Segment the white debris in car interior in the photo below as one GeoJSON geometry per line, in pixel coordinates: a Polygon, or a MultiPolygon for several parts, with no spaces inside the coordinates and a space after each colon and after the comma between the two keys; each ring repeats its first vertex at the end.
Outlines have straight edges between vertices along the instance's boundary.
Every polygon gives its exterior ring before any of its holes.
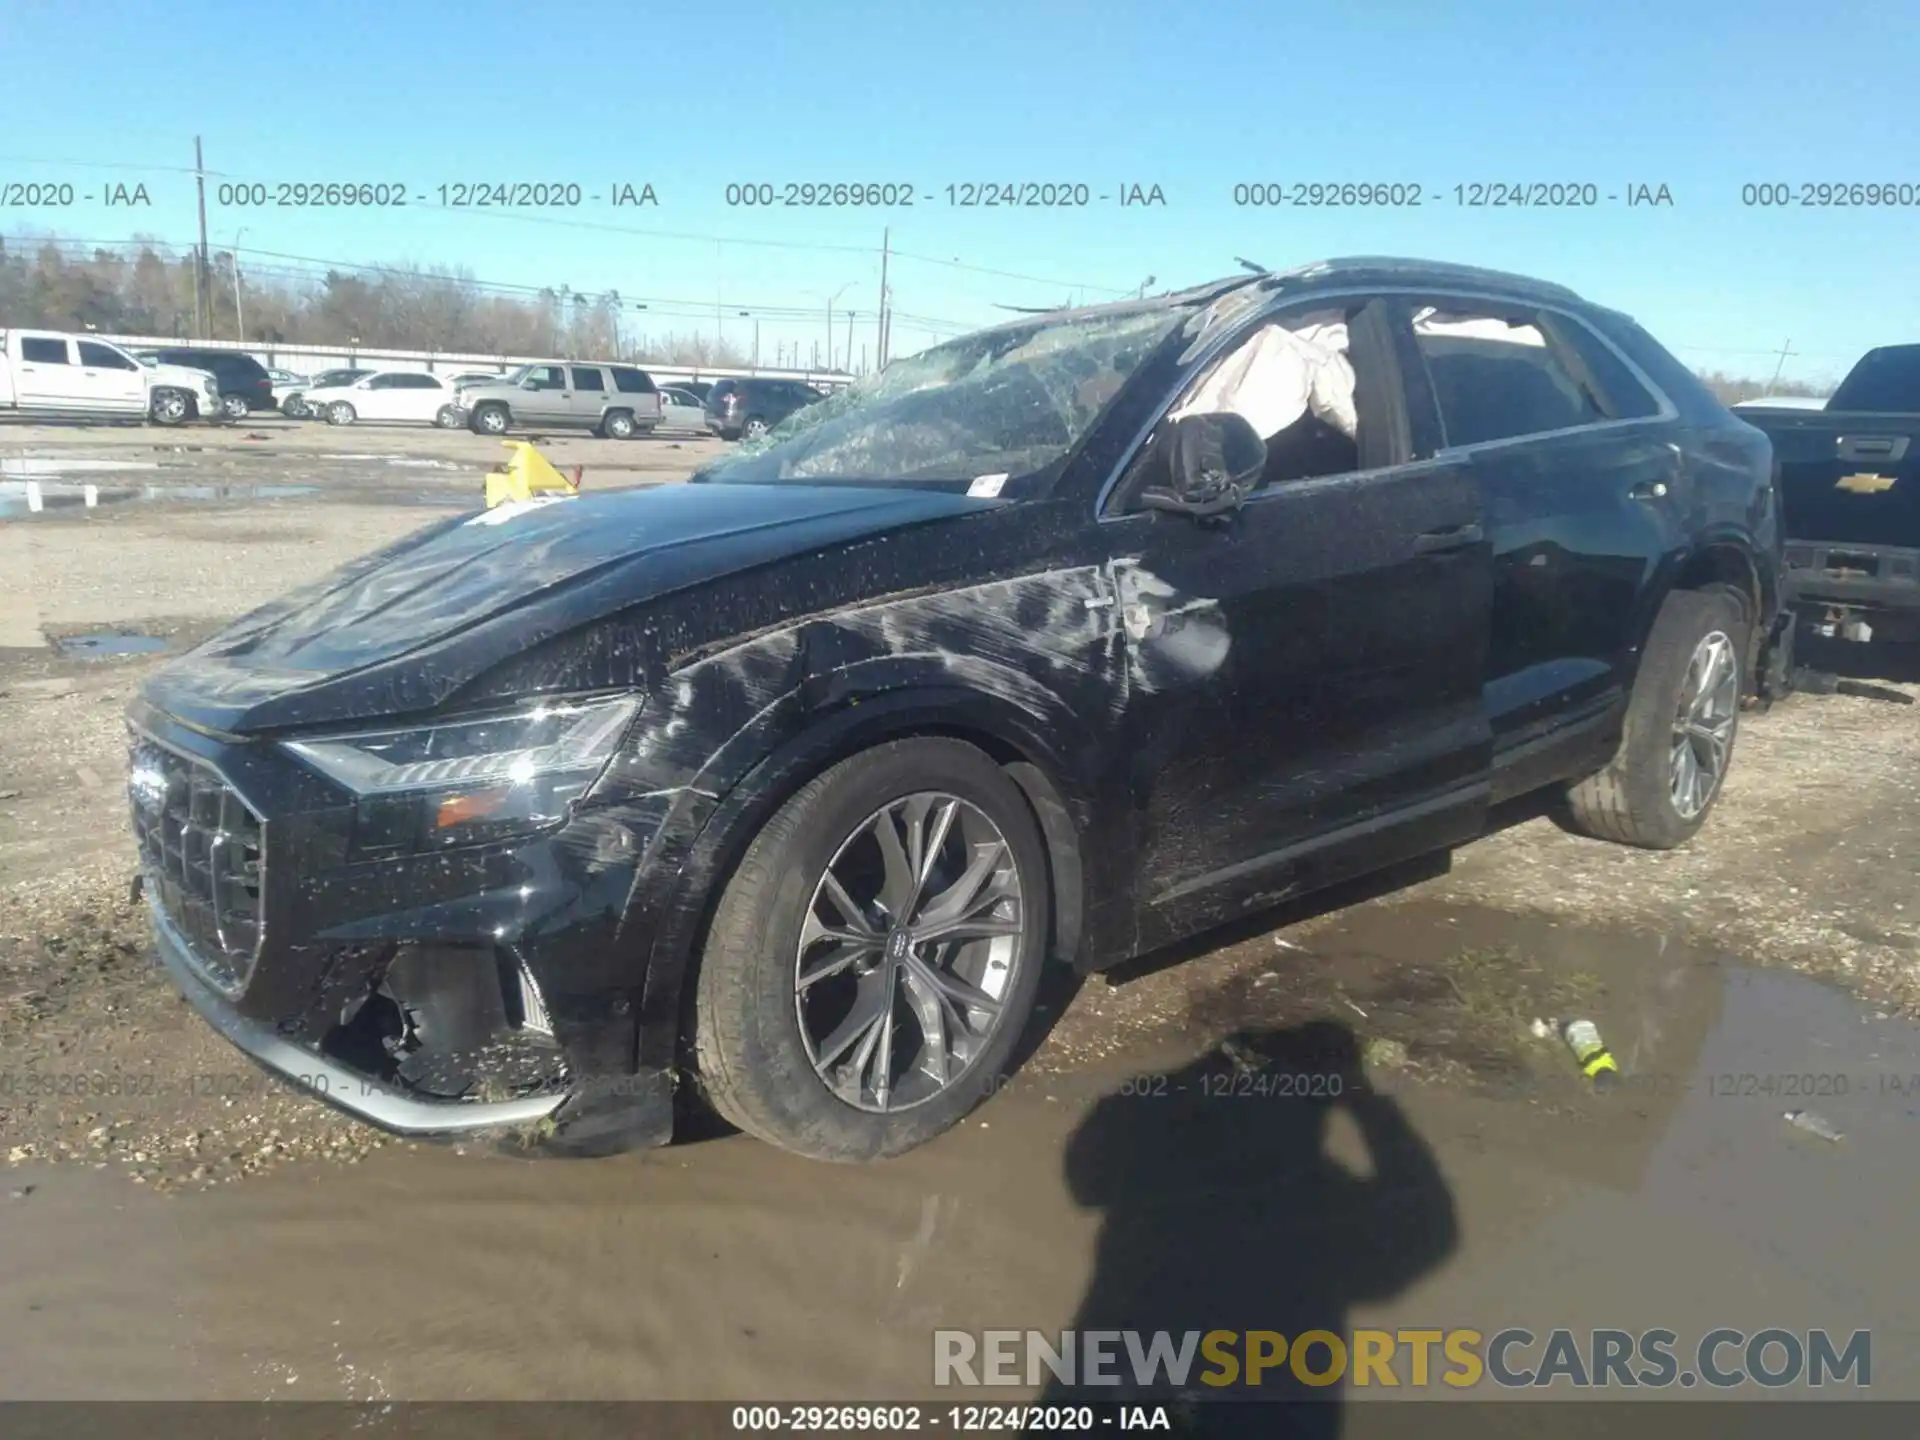
{"type": "Polygon", "coordinates": [[[1309,411],[1350,437],[1357,433],[1353,370],[1347,355],[1347,325],[1336,321],[1293,329],[1278,324],[1267,326],[1220,361],[1170,417],[1176,420],[1188,414],[1232,412],[1242,415],[1264,439],[1270,439],[1298,421],[1309,411]]]}

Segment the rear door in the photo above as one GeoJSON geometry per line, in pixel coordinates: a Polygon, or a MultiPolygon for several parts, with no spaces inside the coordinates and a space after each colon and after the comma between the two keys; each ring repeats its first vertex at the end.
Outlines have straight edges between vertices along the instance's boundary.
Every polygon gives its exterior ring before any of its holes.
{"type": "Polygon", "coordinates": [[[394,377],[396,384],[391,392],[394,419],[414,423],[432,423],[442,407],[452,399],[453,390],[438,377],[425,373],[405,373],[394,377]]]}
{"type": "Polygon", "coordinates": [[[605,366],[571,365],[570,420],[576,425],[597,428],[608,406],[612,403],[611,384],[605,366]]]}
{"type": "MultiPolygon", "coordinates": [[[[1413,460],[1394,342],[1385,306],[1362,298],[1297,304],[1240,328],[1169,410],[1224,408],[1207,388],[1275,323],[1324,326],[1351,363],[1350,423],[1303,413],[1270,434],[1262,487],[1218,525],[1138,508],[1138,490],[1154,482],[1160,424],[1117,488],[1103,525],[1131,675],[1125,721],[1140,866],[1141,932],[1147,943],[1382,864],[1465,841],[1485,823],[1490,745],[1481,701],[1491,584],[1481,500],[1472,463],[1452,456],[1413,460]]],[[[1225,404],[1261,426],[1238,398],[1225,404]]]]}
{"type": "Polygon", "coordinates": [[[45,332],[16,331],[13,365],[17,403],[24,408],[71,409],[84,407],[85,391],[68,336],[45,332]]]}
{"type": "Polygon", "coordinates": [[[135,360],[112,345],[85,339],[75,339],[82,381],[100,409],[114,413],[145,414],[148,401],[144,372],[135,360]]]}
{"type": "MultiPolygon", "coordinates": [[[[1576,316],[1545,307],[1439,293],[1395,301],[1395,323],[1411,380],[1409,395],[1420,453],[1471,464],[1485,500],[1493,569],[1491,629],[1485,692],[1498,772],[1519,777],[1560,734],[1607,719],[1625,702],[1658,568],[1686,546],[1682,454],[1671,438],[1672,407],[1640,380],[1634,368],[1576,316]]],[[[1496,781],[1501,795],[1525,783],[1496,781]]]]}

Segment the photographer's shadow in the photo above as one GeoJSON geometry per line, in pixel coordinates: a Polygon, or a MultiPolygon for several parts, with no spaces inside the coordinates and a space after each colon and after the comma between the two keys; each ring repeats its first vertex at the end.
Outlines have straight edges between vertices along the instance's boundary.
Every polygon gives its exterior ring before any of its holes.
{"type": "MultiPolygon", "coordinates": [[[[1186,1332],[1275,1330],[1289,1339],[1319,1329],[1350,1341],[1350,1307],[1391,1297],[1437,1267],[1458,1243],[1454,1203],[1434,1157],[1391,1098],[1367,1088],[1353,1033],[1336,1022],[1313,1022],[1295,1029],[1241,1033],[1178,1073],[1140,1078],[1100,1101],[1069,1142],[1066,1177],[1078,1203],[1105,1212],[1090,1286],[1072,1323],[1083,1340],[1090,1331],[1138,1331],[1143,1346],[1162,1330],[1178,1345],[1186,1332]],[[1367,1172],[1357,1172],[1327,1153],[1329,1120],[1345,1109],[1365,1146],[1367,1172]]],[[[1199,1350],[1183,1387],[1181,1431],[1200,1435],[1339,1435],[1346,1378],[1323,1387],[1302,1384],[1287,1363],[1263,1370],[1259,1385],[1204,1383],[1224,1371],[1199,1350]],[[1286,1413],[1233,1401],[1293,1402],[1286,1413]]],[[[1162,1371],[1151,1388],[1134,1388],[1124,1340],[1112,1347],[1127,1385],[1053,1385],[1044,1403],[1177,1401],[1162,1371]]],[[[1308,1374],[1325,1374],[1331,1352],[1321,1344],[1306,1352],[1308,1374]]],[[[1429,1357],[1436,1375],[1445,1365],[1436,1346],[1429,1357]]],[[[1245,1362],[1244,1338],[1229,1352],[1245,1362]]]]}

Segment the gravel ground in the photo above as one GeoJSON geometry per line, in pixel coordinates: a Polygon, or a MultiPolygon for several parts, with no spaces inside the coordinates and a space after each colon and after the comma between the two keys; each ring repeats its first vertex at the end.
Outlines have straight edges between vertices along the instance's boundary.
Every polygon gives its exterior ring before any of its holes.
{"type": "MultiPolygon", "coordinates": [[[[9,1161],[64,1160],[120,1169],[153,1188],[205,1187],[316,1156],[351,1163],[391,1140],[265,1078],[193,1015],[151,964],[143,917],[128,897],[135,862],[124,813],[124,705],[155,656],[78,661],[47,645],[21,645],[20,623],[0,637],[0,1135],[9,1161]]],[[[1733,777],[1706,832],[1682,851],[1655,855],[1576,838],[1542,817],[1511,824],[1458,853],[1450,871],[1366,902],[1367,907],[1460,903],[1609,931],[1627,928],[1836,980],[1889,1011],[1920,1012],[1920,915],[1912,878],[1920,861],[1920,709],[1860,698],[1799,696],[1744,721],[1733,777]]],[[[0,555],[13,597],[33,596],[32,630],[49,640],[110,627],[187,644],[229,617],[435,518],[422,504],[474,504],[479,467],[426,472],[421,504],[390,504],[394,480],[357,461],[285,459],[247,465],[256,485],[332,467],[324,496],[240,505],[158,501],[0,522],[0,555]]],[[[1115,986],[1097,981],[1078,990],[1035,1059],[1039,1073],[1129,1052],[1177,1022],[1270,1018],[1327,1005],[1355,1010],[1353,976],[1312,962],[1313,935],[1341,917],[1271,916],[1185,962],[1115,986]]],[[[656,452],[643,483],[685,475],[706,446],[656,452]]],[[[1377,1033],[1376,1055],[1402,1054],[1403,1039],[1377,1033]]],[[[250,444],[234,432],[211,432],[227,452],[250,444]]],[[[423,432],[422,446],[476,438],[423,432]]]]}

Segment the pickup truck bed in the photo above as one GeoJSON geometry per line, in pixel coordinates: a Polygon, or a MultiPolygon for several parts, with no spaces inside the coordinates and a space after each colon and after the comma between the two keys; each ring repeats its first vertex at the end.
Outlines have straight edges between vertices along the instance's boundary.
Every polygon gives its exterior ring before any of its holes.
{"type": "Polygon", "coordinates": [[[1869,352],[1822,411],[1741,407],[1740,418],[1764,431],[1773,442],[1783,508],[1789,601],[1807,618],[1833,625],[1862,619],[1883,638],[1920,638],[1920,346],[1897,346],[1869,352]]]}

